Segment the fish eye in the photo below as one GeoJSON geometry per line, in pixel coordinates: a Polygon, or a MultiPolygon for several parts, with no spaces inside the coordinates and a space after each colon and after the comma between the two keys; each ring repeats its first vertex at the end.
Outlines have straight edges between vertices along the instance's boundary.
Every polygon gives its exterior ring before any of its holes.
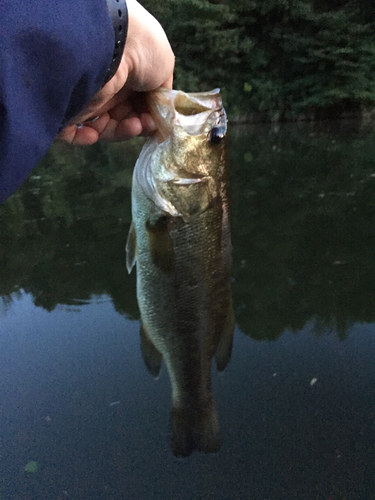
{"type": "Polygon", "coordinates": [[[224,128],[226,127],[218,126],[212,129],[209,135],[209,141],[214,144],[219,144],[225,136],[226,129],[224,128]]]}

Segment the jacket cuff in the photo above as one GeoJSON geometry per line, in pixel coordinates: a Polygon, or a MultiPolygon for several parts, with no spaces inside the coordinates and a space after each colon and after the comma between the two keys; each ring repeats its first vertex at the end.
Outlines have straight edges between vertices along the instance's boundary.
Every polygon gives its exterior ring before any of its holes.
{"type": "Polygon", "coordinates": [[[113,23],[114,39],[114,47],[112,61],[105,77],[104,84],[103,86],[114,76],[120,64],[125,45],[128,27],[128,12],[125,0],[106,0],[108,11],[113,23]]]}

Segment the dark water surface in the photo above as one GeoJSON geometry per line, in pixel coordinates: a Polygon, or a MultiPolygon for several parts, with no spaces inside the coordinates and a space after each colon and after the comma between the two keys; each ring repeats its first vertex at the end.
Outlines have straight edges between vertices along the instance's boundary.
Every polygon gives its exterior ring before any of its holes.
{"type": "Polygon", "coordinates": [[[237,323],[231,362],[222,375],[213,370],[213,390],[218,407],[223,443],[217,455],[196,455],[176,460],[169,450],[168,431],[171,391],[165,365],[158,380],[153,380],[144,367],[139,348],[139,317],[135,294],[135,274],[126,274],[124,248],[130,221],[131,172],[141,144],[102,146],[69,151],[57,144],[30,177],[24,188],[0,208],[0,500],[228,500],[243,499],[266,500],[375,500],[375,134],[370,128],[347,122],[320,125],[291,125],[232,129],[231,144],[233,235],[233,294],[237,323]],[[37,461],[37,471],[25,472],[28,462],[37,461]]]}

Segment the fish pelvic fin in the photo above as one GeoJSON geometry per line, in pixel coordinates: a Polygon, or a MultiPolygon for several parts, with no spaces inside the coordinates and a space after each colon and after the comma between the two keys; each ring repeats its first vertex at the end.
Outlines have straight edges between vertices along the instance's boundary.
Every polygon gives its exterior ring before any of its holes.
{"type": "Polygon", "coordinates": [[[132,222],[129,231],[127,239],[126,248],[126,265],[128,273],[130,274],[134,265],[136,261],[137,245],[136,231],[135,226],[133,220],[132,222]]]}
{"type": "Polygon", "coordinates": [[[141,352],[144,363],[148,371],[154,378],[158,377],[161,369],[162,359],[162,355],[158,349],[156,348],[147,332],[147,330],[141,322],[140,334],[141,352]]]}
{"type": "Polygon", "coordinates": [[[215,401],[211,395],[207,405],[201,408],[179,407],[173,407],[170,417],[170,444],[172,452],[176,457],[186,457],[196,450],[202,453],[216,453],[220,450],[221,444],[221,435],[215,401]]]}
{"type": "Polygon", "coordinates": [[[235,318],[233,308],[231,303],[226,319],[220,338],[215,355],[216,363],[218,371],[223,371],[226,367],[230,361],[231,357],[233,342],[235,323],[235,318]]]}

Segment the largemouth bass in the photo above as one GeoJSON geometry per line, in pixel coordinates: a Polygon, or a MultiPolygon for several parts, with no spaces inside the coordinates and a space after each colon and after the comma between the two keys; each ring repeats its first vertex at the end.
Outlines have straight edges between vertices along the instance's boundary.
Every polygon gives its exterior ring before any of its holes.
{"type": "Polygon", "coordinates": [[[186,456],[195,450],[206,453],[219,451],[221,440],[216,406],[211,390],[211,359],[215,356],[218,369],[223,370],[230,360],[234,327],[231,288],[231,248],[228,203],[228,169],[225,140],[227,120],[218,89],[205,93],[187,93],[162,89],[150,94],[150,104],[159,132],[145,143],[134,170],[132,189],[132,211],[133,221],[127,241],[127,266],[129,273],[136,261],[137,269],[137,295],[141,316],[141,348],[144,361],[150,373],[157,378],[164,357],[172,387],[171,436],[171,449],[176,456],[186,456]]]}

